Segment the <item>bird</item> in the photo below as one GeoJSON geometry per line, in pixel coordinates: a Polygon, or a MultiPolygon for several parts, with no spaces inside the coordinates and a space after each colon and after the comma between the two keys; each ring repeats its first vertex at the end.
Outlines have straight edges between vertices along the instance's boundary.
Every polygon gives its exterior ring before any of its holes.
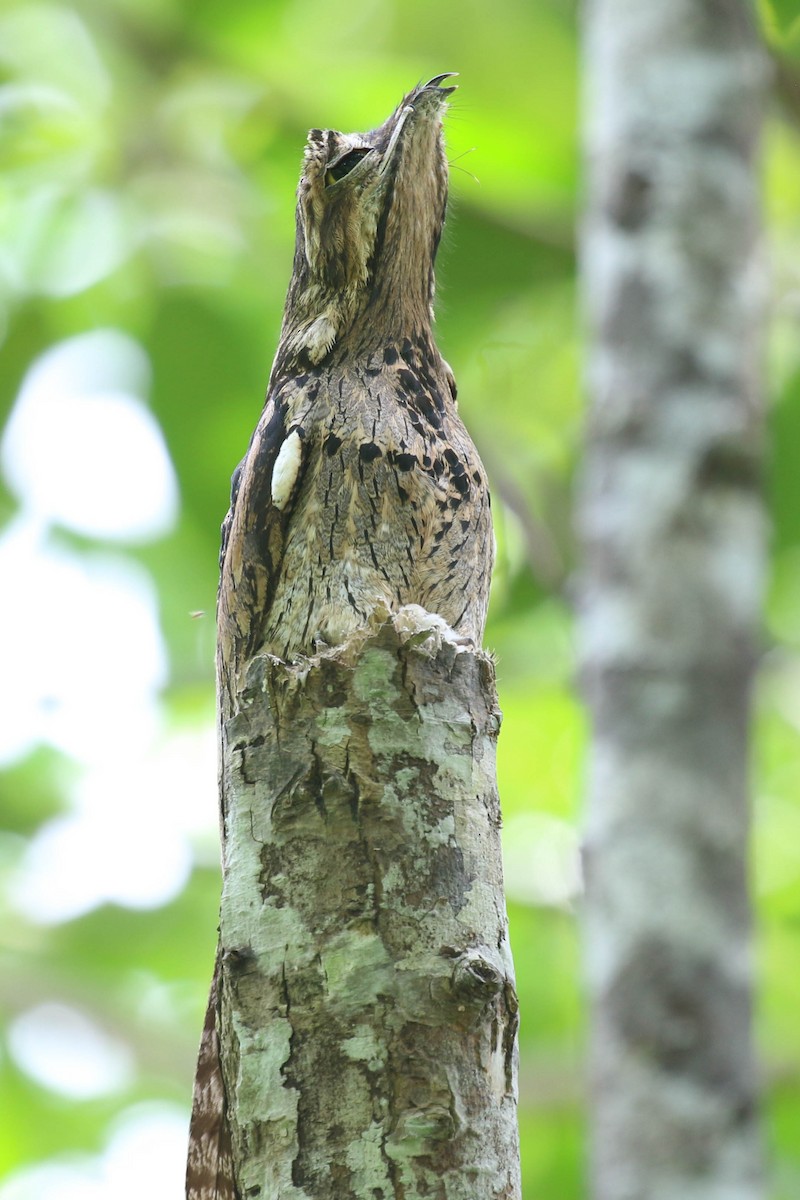
{"type": "MultiPolygon", "coordinates": [[[[415,605],[438,617],[463,642],[480,648],[483,639],[494,553],[490,498],[485,469],[458,412],[455,378],[433,339],[435,261],[446,215],[449,176],[442,124],[455,74],[448,71],[412,88],[384,123],[364,134],[316,128],[309,130],[297,193],[295,251],[278,344],[268,384],[266,402],[246,454],[232,478],[230,507],[222,526],[217,621],[218,690],[222,720],[233,714],[246,665],[260,653],[292,663],[343,643],[379,612],[391,614],[415,605]]],[[[186,1200],[237,1200],[219,1052],[218,1008],[221,957],[219,950],[196,1072],[187,1172],[186,1200]]]]}

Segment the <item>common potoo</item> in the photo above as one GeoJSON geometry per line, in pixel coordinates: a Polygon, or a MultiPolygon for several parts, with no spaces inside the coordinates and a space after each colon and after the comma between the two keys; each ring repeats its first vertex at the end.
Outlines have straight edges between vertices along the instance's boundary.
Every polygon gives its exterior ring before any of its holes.
{"type": "MultiPolygon", "coordinates": [[[[484,629],[493,554],[489,497],[483,465],[457,412],[455,380],[432,338],[434,263],[445,216],[448,177],[441,122],[452,87],[442,87],[443,74],[411,91],[385,123],[366,135],[311,129],[298,190],[296,248],[279,344],[268,386],[267,401],[246,455],[234,474],[230,509],[223,524],[218,605],[218,680],[222,720],[234,714],[242,671],[252,656],[264,651],[290,661],[341,643],[368,623],[371,614],[416,604],[442,618],[458,635],[480,646],[484,629]]],[[[226,1127],[224,1085],[218,1056],[218,957],[196,1077],[187,1177],[187,1200],[233,1200],[238,1196],[226,1127]]]]}

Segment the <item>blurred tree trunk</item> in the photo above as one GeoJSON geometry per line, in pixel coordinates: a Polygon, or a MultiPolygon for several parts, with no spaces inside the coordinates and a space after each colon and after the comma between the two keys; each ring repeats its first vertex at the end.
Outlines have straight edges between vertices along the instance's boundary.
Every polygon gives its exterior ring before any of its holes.
{"type": "Polygon", "coordinates": [[[766,70],[746,0],[671,0],[659,3],[589,0],[585,8],[586,118],[589,182],[583,244],[584,292],[590,327],[589,376],[591,411],[579,520],[586,555],[581,604],[582,674],[594,725],[585,834],[585,954],[591,1009],[592,1195],[600,1200],[749,1200],[762,1194],[751,1020],[750,917],[746,875],[748,728],[765,555],[765,521],[760,493],[762,417],[758,375],[763,281],[759,251],[759,187],[756,160],[766,70]]]}
{"type": "Polygon", "coordinates": [[[225,873],[221,919],[222,964],[221,1047],[236,1177],[240,1194],[271,1200],[350,1200],[520,1198],[516,1119],[516,1002],[502,888],[495,748],[500,719],[489,656],[444,642],[432,651],[400,637],[390,623],[298,667],[265,655],[253,658],[223,722],[223,789],[225,820],[225,873]]]}

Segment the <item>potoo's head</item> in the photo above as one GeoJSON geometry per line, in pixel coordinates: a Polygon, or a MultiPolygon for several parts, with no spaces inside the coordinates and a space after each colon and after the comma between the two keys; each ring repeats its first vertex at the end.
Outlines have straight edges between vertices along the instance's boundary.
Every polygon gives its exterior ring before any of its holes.
{"type": "Polygon", "coordinates": [[[309,134],[298,192],[296,251],[283,332],[286,349],[302,350],[316,363],[359,321],[368,320],[371,328],[384,333],[410,333],[429,324],[434,288],[434,261],[444,220],[447,197],[447,162],[444,151],[442,119],[448,97],[456,88],[440,86],[449,72],[413,89],[381,127],[364,134],[312,129],[309,134]]]}

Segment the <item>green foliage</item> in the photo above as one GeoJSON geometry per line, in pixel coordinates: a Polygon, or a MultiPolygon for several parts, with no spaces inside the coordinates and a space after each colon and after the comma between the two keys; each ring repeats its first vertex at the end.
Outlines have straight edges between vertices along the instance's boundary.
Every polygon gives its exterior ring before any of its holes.
{"type": "MultiPolygon", "coordinates": [[[[37,920],[26,887],[59,880],[30,866],[40,838],[79,811],[90,765],[40,743],[59,704],[40,688],[36,738],[9,757],[2,788],[0,990],[7,1043],[0,1055],[0,1181],[18,1168],[68,1152],[100,1154],[119,1115],[148,1097],[188,1108],[194,1059],[211,967],[219,896],[212,759],[201,758],[198,729],[213,735],[213,620],[219,524],[227,506],[229,480],[257,418],[276,340],[293,250],[294,191],[306,129],[319,124],[357,130],[380,122],[414,82],[450,68],[462,73],[447,129],[452,171],[452,210],[440,256],[439,341],[459,380],[460,406],[493,478],[499,555],[487,641],[496,651],[504,722],[499,769],[509,840],[509,899],[521,1001],[521,1117],[525,1197],[583,1195],[582,1019],[575,875],[586,724],[575,694],[568,588],[575,566],[570,502],[582,421],[573,234],[579,191],[576,6],[570,2],[375,0],[240,0],[228,6],[205,0],[8,0],[0,13],[0,413],[9,415],[28,371],[50,347],[90,330],[120,329],[144,349],[152,376],[144,401],[161,428],[180,484],[180,517],[165,534],[101,541],[51,515],[44,541],[88,568],[99,553],[139,566],[155,583],[168,660],[151,740],[137,736],[92,815],[107,833],[93,851],[100,860],[124,849],[133,810],[154,840],[163,817],[178,823],[192,856],[187,876],[156,903],[107,899],[58,921],[37,920]],[[22,1069],[16,1020],[39,1004],[54,1002],[76,1009],[132,1053],[134,1069],[123,1083],[85,1099],[69,1099],[22,1069]]],[[[800,1113],[797,961],[800,954],[800,522],[797,493],[800,418],[798,105],[793,101],[800,31],[795,0],[761,0],[761,18],[781,71],[765,148],[766,203],[774,249],[774,320],[771,338],[773,567],[766,622],[770,640],[759,699],[754,852],[762,988],[758,1024],[768,1087],[768,1138],[776,1199],[798,1194],[800,1113]]],[[[54,592],[33,616],[21,559],[5,580],[8,644],[27,648],[31,689],[73,634],[63,623],[65,596],[54,592]]],[[[0,487],[0,538],[34,517],[5,458],[0,487]]],[[[99,649],[113,678],[133,631],[99,610],[92,619],[113,631],[99,649]]],[[[85,866],[60,860],[65,896],[85,866]]],[[[84,718],[91,729],[108,702],[98,693],[84,718]]],[[[96,454],[125,456],[125,445],[103,444],[96,454]]],[[[4,678],[8,705],[21,680],[4,678]]]]}
{"type": "Polygon", "coordinates": [[[786,44],[791,42],[800,25],[800,15],[794,0],[761,0],[761,15],[767,34],[779,42],[786,44]]]}

